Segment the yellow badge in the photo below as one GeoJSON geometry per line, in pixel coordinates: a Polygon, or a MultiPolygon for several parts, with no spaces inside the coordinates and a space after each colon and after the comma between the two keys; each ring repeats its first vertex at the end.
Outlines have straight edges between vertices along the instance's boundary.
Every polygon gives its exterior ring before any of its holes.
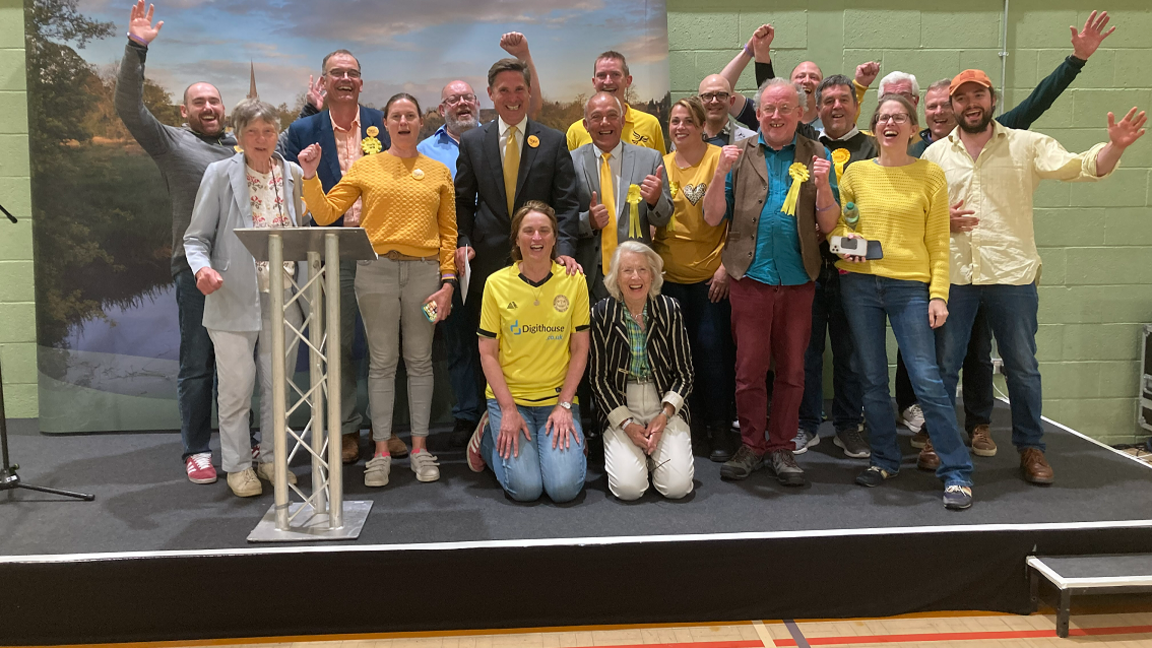
{"type": "Polygon", "coordinates": [[[421,169],[417,168],[412,171],[413,178],[417,180],[422,180],[425,176],[425,172],[421,169]]]}
{"type": "Polygon", "coordinates": [[[534,148],[538,147],[540,142],[538,137],[534,135],[530,135],[527,139],[527,143],[530,147],[534,148]]]}
{"type": "Polygon", "coordinates": [[[240,153],[244,152],[243,151],[243,150],[239,145],[235,145],[233,148],[235,152],[240,153]]]}
{"type": "Polygon", "coordinates": [[[850,152],[844,148],[832,150],[832,161],[837,164],[843,164],[848,162],[850,158],[850,152]]]}
{"type": "Polygon", "coordinates": [[[373,125],[368,127],[366,131],[367,136],[372,137],[376,137],[379,133],[379,128],[373,125]]]}
{"type": "Polygon", "coordinates": [[[564,313],[569,307],[569,301],[566,296],[562,295],[557,295],[554,299],[553,305],[555,310],[560,313],[564,313]]]}

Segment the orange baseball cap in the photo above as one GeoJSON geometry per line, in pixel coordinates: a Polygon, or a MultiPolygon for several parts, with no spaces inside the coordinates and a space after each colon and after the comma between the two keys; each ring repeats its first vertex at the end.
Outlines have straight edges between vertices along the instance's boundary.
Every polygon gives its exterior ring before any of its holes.
{"type": "Polygon", "coordinates": [[[973,82],[993,90],[993,85],[986,73],[980,70],[974,69],[967,69],[955,76],[951,82],[949,88],[949,92],[950,96],[954,94],[961,85],[968,82],[973,82]]]}

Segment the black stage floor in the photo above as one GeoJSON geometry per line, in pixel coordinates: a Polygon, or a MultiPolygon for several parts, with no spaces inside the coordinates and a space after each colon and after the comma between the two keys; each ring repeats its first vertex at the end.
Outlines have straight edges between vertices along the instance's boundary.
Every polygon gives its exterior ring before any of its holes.
{"type": "Polygon", "coordinates": [[[0,624],[0,643],[56,643],[634,622],[882,615],[933,609],[981,609],[1023,612],[1030,608],[1023,559],[1034,551],[1049,554],[1131,552],[1152,548],[1152,468],[1051,424],[1046,437],[1057,483],[1041,488],[1022,481],[1010,438],[1008,408],[997,406],[992,430],[1001,452],[994,458],[975,457],[975,506],[966,512],[946,511],[940,501],[942,486],[932,474],[918,471],[906,436],[904,471],[876,490],[852,484],[867,461],[847,459],[828,437],[799,459],[811,483],[800,490],[781,487],[765,469],[744,482],[721,482],[718,464],[697,458],[695,492],[683,501],[669,503],[652,491],[636,503],[621,503],[610,496],[601,466],[591,466],[586,493],[569,505],[515,503],[504,497],[491,473],[471,474],[459,453],[440,451],[441,482],[418,484],[404,460],[395,461],[390,486],[377,490],[362,486],[363,463],[345,469],[346,499],[375,502],[359,541],[291,546],[249,545],[245,538],[273,502],[269,486],[261,498],[233,498],[223,480],[205,487],[185,480],[175,433],[40,436],[29,421],[10,425],[12,455],[25,482],[96,493],[97,501],[85,504],[25,491],[0,497],[0,578],[29,592],[27,603],[0,595],[0,618],[19,619],[15,626],[0,624]],[[263,598],[254,617],[225,604],[238,594],[219,580],[287,602],[314,583],[331,592],[329,615],[265,614],[271,603],[263,598]],[[89,610],[68,624],[36,605],[89,610]],[[384,620],[369,614],[373,604],[400,603],[384,620]],[[189,604],[208,616],[211,625],[185,618],[189,604]],[[657,597],[663,606],[629,605],[637,597],[657,597]],[[189,591],[179,581],[190,574],[199,579],[189,591]],[[84,618],[100,616],[95,630],[84,618]]]}

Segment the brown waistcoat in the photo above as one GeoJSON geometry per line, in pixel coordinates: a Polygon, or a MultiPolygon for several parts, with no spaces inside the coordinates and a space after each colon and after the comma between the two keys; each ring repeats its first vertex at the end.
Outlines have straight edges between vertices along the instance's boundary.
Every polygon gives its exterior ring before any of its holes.
{"type": "MultiPolygon", "coordinates": [[[[728,274],[737,280],[743,277],[753,261],[761,213],[768,194],[768,179],[764,153],[759,144],[759,137],[752,137],[737,143],[742,153],[732,170],[732,179],[734,200],[733,211],[722,259],[728,274]]],[[[818,276],[821,263],[816,218],[816,187],[812,175],[811,162],[813,156],[826,157],[825,148],[818,142],[797,134],[795,148],[795,161],[804,163],[809,169],[810,179],[801,186],[796,213],[800,249],[805,269],[812,281],[818,276]]]]}

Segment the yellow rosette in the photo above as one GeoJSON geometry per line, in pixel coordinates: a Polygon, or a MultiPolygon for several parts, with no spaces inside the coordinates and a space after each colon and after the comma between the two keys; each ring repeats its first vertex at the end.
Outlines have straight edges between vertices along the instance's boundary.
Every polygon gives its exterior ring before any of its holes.
{"type": "Polygon", "coordinates": [[[679,193],[681,188],[679,183],[672,180],[669,184],[669,188],[671,197],[675,199],[679,193]]]}
{"type": "Polygon", "coordinates": [[[788,172],[793,181],[789,189],[781,210],[782,212],[791,216],[795,216],[796,209],[801,185],[809,179],[809,173],[807,167],[803,163],[795,162],[789,167],[788,172]]]}
{"type": "Polygon", "coordinates": [[[639,205],[642,199],[642,194],[638,185],[634,184],[629,186],[627,194],[626,201],[629,206],[629,238],[638,239],[643,238],[639,214],[639,205]]]}
{"type": "Polygon", "coordinates": [[[845,165],[847,164],[850,158],[850,152],[844,148],[833,150],[831,155],[835,170],[837,182],[839,182],[843,173],[845,165]]]}
{"type": "Polygon", "coordinates": [[[534,148],[539,147],[540,141],[538,137],[534,135],[530,135],[526,140],[529,147],[534,148]]]}
{"type": "Polygon", "coordinates": [[[378,127],[374,126],[369,126],[366,130],[366,135],[370,137],[376,137],[379,133],[378,127]]]}

